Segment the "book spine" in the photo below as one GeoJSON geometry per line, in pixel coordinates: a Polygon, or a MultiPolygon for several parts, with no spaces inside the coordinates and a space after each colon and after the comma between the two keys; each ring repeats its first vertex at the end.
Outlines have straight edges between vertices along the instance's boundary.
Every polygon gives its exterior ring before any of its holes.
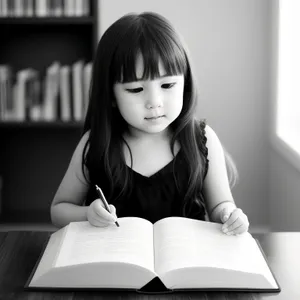
{"type": "Polygon", "coordinates": [[[89,102],[89,98],[91,81],[92,63],[93,62],[90,62],[86,64],[84,68],[83,75],[84,79],[83,84],[84,93],[83,98],[83,114],[85,118],[87,111],[89,102]]]}
{"type": "Polygon", "coordinates": [[[54,62],[48,69],[47,71],[46,80],[45,91],[44,110],[44,114],[43,116],[45,121],[54,121],[57,117],[57,104],[58,100],[59,82],[59,74],[60,66],[58,62],[54,62]]]}
{"type": "Polygon", "coordinates": [[[70,67],[68,66],[64,66],[61,68],[60,75],[60,104],[61,120],[64,121],[70,121],[71,119],[71,103],[70,98],[71,100],[70,89],[70,67]]]}
{"type": "Polygon", "coordinates": [[[67,16],[74,16],[75,14],[75,1],[73,0],[65,0],[64,7],[64,15],[67,16]]]}
{"type": "Polygon", "coordinates": [[[47,0],[36,0],[36,16],[39,17],[46,17],[47,15],[47,0]]]}
{"type": "Polygon", "coordinates": [[[73,116],[75,121],[81,121],[83,116],[82,107],[83,109],[83,85],[82,81],[83,77],[83,61],[78,61],[73,64],[72,70],[72,74],[73,94],[73,102],[74,114],[73,116]]]}
{"type": "Polygon", "coordinates": [[[31,100],[31,104],[29,107],[29,119],[32,121],[39,121],[41,118],[41,114],[40,95],[40,83],[39,79],[38,72],[34,72],[34,73],[31,80],[31,96],[30,94],[31,100]]]}
{"type": "Polygon", "coordinates": [[[7,1],[9,0],[2,0],[1,3],[1,16],[4,17],[8,17],[8,3],[7,1]]]}

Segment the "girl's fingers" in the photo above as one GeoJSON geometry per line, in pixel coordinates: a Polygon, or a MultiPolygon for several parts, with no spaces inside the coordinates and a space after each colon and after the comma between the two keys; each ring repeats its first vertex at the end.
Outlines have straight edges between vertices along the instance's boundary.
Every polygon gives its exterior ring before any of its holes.
{"type": "Polygon", "coordinates": [[[238,221],[238,217],[234,210],[234,212],[231,215],[229,219],[223,224],[222,229],[223,232],[226,233],[229,231],[230,231],[237,225],[233,225],[238,221]]]}
{"type": "Polygon", "coordinates": [[[112,223],[109,222],[101,222],[101,218],[100,220],[97,214],[93,213],[91,215],[90,213],[88,220],[93,226],[100,227],[106,227],[112,223]]]}
{"type": "MultiPolygon", "coordinates": [[[[92,204],[93,206],[93,210],[98,217],[98,218],[103,219],[100,221],[105,222],[115,222],[116,220],[116,216],[115,216],[109,212],[105,209],[103,204],[101,200],[100,199],[96,199],[92,204]]],[[[110,205],[110,209],[111,207],[113,205],[110,205]]],[[[115,207],[114,210],[115,212],[115,207]]]]}
{"type": "Polygon", "coordinates": [[[237,219],[241,219],[246,223],[248,222],[248,218],[247,217],[240,208],[237,208],[231,213],[230,217],[227,221],[223,226],[228,227],[234,224],[237,220],[237,219]]]}
{"type": "Polygon", "coordinates": [[[232,225],[241,214],[243,214],[242,210],[239,208],[235,208],[237,209],[234,209],[231,213],[229,218],[224,225],[226,224],[226,226],[228,226],[232,225]]]}
{"type": "Polygon", "coordinates": [[[116,222],[117,220],[116,209],[114,205],[109,205],[110,210],[110,214],[112,215],[114,219],[113,218],[113,222],[116,222]]]}
{"type": "Polygon", "coordinates": [[[243,213],[241,209],[236,209],[231,215],[229,220],[222,226],[222,231],[227,234],[239,234],[244,232],[248,230],[249,224],[247,216],[243,213]]]}
{"type": "Polygon", "coordinates": [[[248,226],[243,223],[244,224],[242,224],[239,226],[226,233],[228,235],[239,235],[248,231],[248,226]]]}
{"type": "Polygon", "coordinates": [[[231,210],[227,207],[226,207],[221,211],[221,215],[220,218],[223,223],[225,223],[229,218],[231,214],[232,210],[231,210]]]}
{"type": "Polygon", "coordinates": [[[112,215],[116,216],[116,210],[115,206],[110,204],[109,207],[110,207],[110,211],[112,215]]]}
{"type": "Polygon", "coordinates": [[[241,224],[239,227],[235,228],[232,234],[237,235],[242,234],[248,231],[248,226],[244,225],[246,224],[241,224]]]}

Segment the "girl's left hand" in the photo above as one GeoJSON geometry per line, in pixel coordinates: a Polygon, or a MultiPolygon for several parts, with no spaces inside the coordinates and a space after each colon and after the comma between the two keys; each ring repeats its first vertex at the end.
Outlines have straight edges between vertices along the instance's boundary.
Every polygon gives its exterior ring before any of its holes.
{"type": "Polygon", "coordinates": [[[248,231],[249,225],[248,217],[246,216],[240,208],[236,208],[230,212],[229,208],[224,208],[220,213],[220,218],[223,223],[222,230],[225,234],[230,235],[234,235],[241,234],[248,231]]]}

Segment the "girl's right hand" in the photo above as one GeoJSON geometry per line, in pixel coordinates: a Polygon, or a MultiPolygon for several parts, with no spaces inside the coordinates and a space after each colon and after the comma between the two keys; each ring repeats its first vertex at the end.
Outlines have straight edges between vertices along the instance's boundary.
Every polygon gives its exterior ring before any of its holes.
{"type": "Polygon", "coordinates": [[[100,199],[98,198],[91,203],[88,208],[87,214],[87,218],[90,224],[97,227],[105,227],[113,224],[117,221],[116,210],[115,206],[111,205],[109,205],[111,213],[110,213],[105,209],[104,205],[100,199]]]}

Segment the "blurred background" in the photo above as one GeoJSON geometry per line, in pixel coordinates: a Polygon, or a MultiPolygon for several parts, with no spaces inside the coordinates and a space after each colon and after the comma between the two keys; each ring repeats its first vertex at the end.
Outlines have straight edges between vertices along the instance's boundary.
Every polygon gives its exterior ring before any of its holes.
{"type": "Polygon", "coordinates": [[[182,1],[162,0],[106,0],[92,1],[78,0],[0,1],[0,32],[1,36],[0,57],[0,80],[1,84],[0,113],[0,170],[1,228],[27,227],[34,226],[42,230],[50,228],[50,204],[67,167],[73,151],[80,137],[87,101],[91,67],[95,49],[102,34],[115,20],[129,12],[155,11],[169,19],[180,33],[188,46],[199,89],[200,99],[197,111],[198,118],[205,118],[218,135],[222,143],[236,163],[239,174],[239,181],[232,191],[236,203],[248,216],[250,223],[250,232],[281,231],[300,231],[299,213],[300,209],[300,96],[296,79],[300,68],[300,37],[296,33],[300,8],[299,1],[262,0],[188,0],[182,1]]]}

